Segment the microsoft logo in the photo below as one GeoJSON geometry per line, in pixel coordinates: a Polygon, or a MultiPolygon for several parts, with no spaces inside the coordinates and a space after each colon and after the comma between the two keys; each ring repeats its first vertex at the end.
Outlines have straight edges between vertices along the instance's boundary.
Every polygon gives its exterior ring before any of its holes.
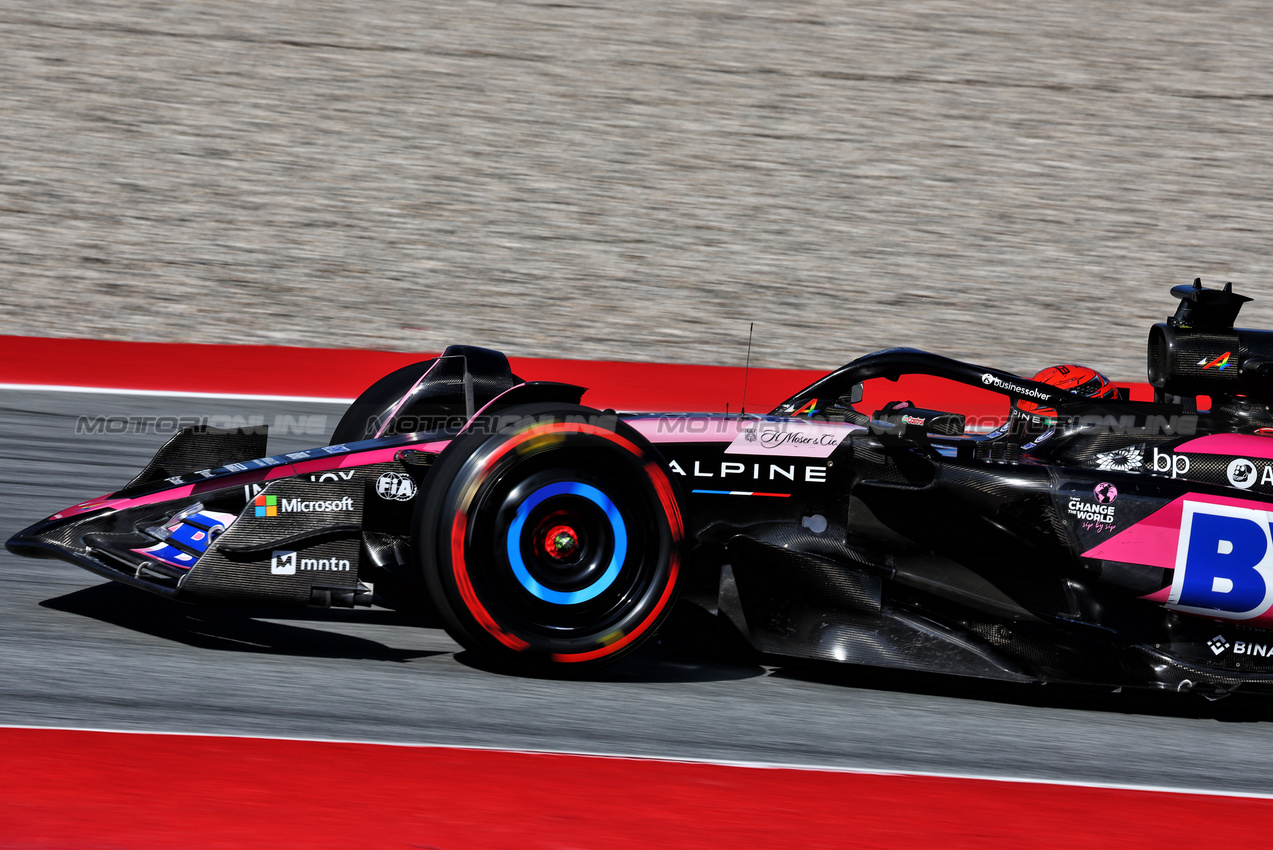
{"type": "Polygon", "coordinates": [[[256,517],[273,517],[278,515],[277,495],[259,495],[254,498],[255,514],[256,517]]]}
{"type": "MultiPolygon", "coordinates": [[[[260,494],[253,499],[256,517],[276,517],[282,512],[298,512],[302,513],[335,511],[346,512],[355,510],[354,498],[349,495],[339,499],[317,500],[305,500],[294,498],[279,497],[275,495],[260,494]]],[[[415,482],[410,482],[413,488],[415,482]]]]}

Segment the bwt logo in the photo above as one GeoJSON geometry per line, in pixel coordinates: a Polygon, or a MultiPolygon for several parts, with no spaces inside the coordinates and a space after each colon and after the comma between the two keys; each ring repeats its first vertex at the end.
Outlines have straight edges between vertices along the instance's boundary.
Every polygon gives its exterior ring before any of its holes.
{"type": "Polygon", "coordinates": [[[1273,538],[1270,531],[1273,514],[1262,510],[1185,501],[1172,585],[1168,605],[1183,611],[1234,620],[1252,619],[1266,613],[1273,604],[1273,538]]]}

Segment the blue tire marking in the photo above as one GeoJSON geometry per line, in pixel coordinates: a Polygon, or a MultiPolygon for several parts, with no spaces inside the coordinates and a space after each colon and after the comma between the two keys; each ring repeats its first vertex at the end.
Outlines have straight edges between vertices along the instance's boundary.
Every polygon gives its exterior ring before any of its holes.
{"type": "Polygon", "coordinates": [[[627,536],[623,519],[613,502],[597,488],[578,482],[560,482],[544,486],[529,497],[518,509],[507,535],[507,551],[511,567],[520,584],[535,597],[553,604],[565,605],[576,604],[591,600],[611,586],[618,575],[626,556],[627,536]],[[580,590],[568,592],[554,590],[539,583],[530,573],[523,560],[521,552],[521,535],[527,515],[544,500],[554,495],[576,495],[587,499],[603,510],[609,519],[614,536],[614,549],[612,558],[604,573],[590,585],[580,590]]]}

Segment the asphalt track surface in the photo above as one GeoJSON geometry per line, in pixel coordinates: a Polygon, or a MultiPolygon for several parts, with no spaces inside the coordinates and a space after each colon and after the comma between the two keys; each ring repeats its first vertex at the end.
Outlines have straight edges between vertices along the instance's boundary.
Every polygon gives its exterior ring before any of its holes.
{"type": "MultiPolygon", "coordinates": [[[[1266,794],[1273,791],[1273,702],[1240,695],[1212,704],[1196,696],[1118,694],[1019,686],[974,687],[933,678],[901,678],[838,667],[792,668],[761,663],[716,644],[701,656],[679,642],[652,647],[587,681],[561,682],[500,675],[476,668],[438,626],[381,609],[242,612],[180,605],[108,582],[63,562],[23,559],[3,552],[0,563],[0,724],[438,744],[980,776],[1266,794]]],[[[0,532],[6,536],[34,520],[122,484],[165,437],[153,434],[75,434],[78,417],[117,416],[299,417],[322,416],[334,427],[340,405],[9,390],[0,392],[0,532]]],[[[304,434],[272,435],[271,451],[285,451],[324,442],[304,434]]]]}
{"type": "MultiPolygon", "coordinates": [[[[1122,380],[1142,379],[1145,326],[1172,311],[1165,289],[1198,277],[1269,295],[1273,178],[1268,132],[1273,123],[1273,21],[1263,0],[1187,3],[1156,0],[906,0],[754,2],[750,0],[451,0],[440,2],[197,0],[164,4],[93,0],[6,0],[0,21],[0,333],[144,340],[271,343],[426,351],[463,341],[525,356],[741,364],[752,321],[757,322],[752,366],[832,367],[873,349],[906,344],[1023,373],[1077,359],[1122,380]]],[[[1273,300],[1247,309],[1248,327],[1273,327],[1273,300]]]]}

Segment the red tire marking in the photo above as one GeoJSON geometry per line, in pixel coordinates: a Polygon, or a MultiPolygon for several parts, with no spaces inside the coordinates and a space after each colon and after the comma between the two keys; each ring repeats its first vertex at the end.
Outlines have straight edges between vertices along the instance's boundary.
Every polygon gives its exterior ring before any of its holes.
{"type": "Polygon", "coordinates": [[[654,486],[669,522],[673,543],[679,543],[684,536],[684,528],[683,519],[671,483],[663,469],[652,461],[645,464],[645,469],[654,486]]]}
{"type": "Polygon", "coordinates": [[[0,845],[21,848],[180,848],[184,850],[402,848],[518,848],[605,847],[621,850],[663,847],[743,850],[861,848],[970,850],[999,846],[1071,850],[1076,847],[1172,848],[1184,841],[1209,846],[1266,846],[1273,800],[919,776],[878,775],[579,756],[361,744],[2,728],[0,746],[6,757],[0,776],[0,845]]]}
{"type": "Polygon", "coordinates": [[[643,635],[656,620],[669,601],[674,593],[679,572],[679,553],[673,552],[669,561],[669,579],[659,600],[645,620],[622,638],[604,647],[592,651],[568,655],[553,655],[553,661],[571,663],[588,661],[614,653],[625,647],[643,635]]]}
{"type": "MultiPolygon", "coordinates": [[[[507,646],[520,652],[528,648],[529,644],[504,630],[489,613],[476,594],[467,571],[464,546],[467,505],[462,505],[456,515],[451,532],[452,569],[466,605],[482,627],[507,646]]],[[[532,427],[517,434],[493,451],[478,474],[482,480],[504,455],[529,440],[562,432],[583,433],[613,442],[644,461],[644,452],[633,442],[611,431],[585,423],[554,422],[532,427]]],[[[635,628],[613,643],[589,652],[551,655],[553,661],[571,663],[593,660],[617,652],[644,634],[655,621],[672,596],[679,573],[679,555],[674,552],[670,560],[668,582],[660,599],[650,614],[635,628]]],[[[654,464],[647,462],[643,466],[652,479],[669,521],[673,526],[674,539],[679,541],[683,534],[681,516],[665,473],[654,464]]]]}
{"type": "MultiPolygon", "coordinates": [[[[530,647],[529,643],[517,636],[508,632],[498,623],[481,602],[468,575],[465,553],[466,524],[468,504],[457,510],[451,529],[451,560],[452,572],[466,606],[481,627],[507,647],[519,652],[524,651],[530,647]]],[[[501,457],[516,446],[530,439],[563,430],[599,435],[619,444],[633,453],[640,454],[638,448],[630,441],[603,429],[581,423],[551,423],[531,428],[517,434],[494,451],[478,474],[482,480],[501,457]]]]}
{"type": "MultiPolygon", "coordinates": [[[[656,621],[672,597],[679,574],[680,554],[678,549],[674,549],[669,560],[669,577],[661,597],[649,615],[636,627],[614,643],[593,651],[571,655],[554,655],[553,660],[566,663],[590,661],[618,651],[643,635],[656,621]]],[[[654,462],[647,462],[644,468],[651,479],[669,522],[674,545],[678,545],[683,536],[683,526],[680,512],[671,484],[663,470],[654,462]]]]}
{"type": "Polygon", "coordinates": [[[485,475],[506,453],[521,444],[536,437],[545,436],[564,431],[576,433],[583,433],[599,437],[615,443],[640,458],[644,455],[639,448],[629,440],[608,430],[584,423],[564,422],[558,423],[554,422],[532,427],[516,434],[509,440],[495,450],[487,459],[481,474],[485,475]]]}
{"type": "Polygon", "coordinates": [[[508,633],[498,624],[481,603],[467,573],[465,554],[465,538],[467,515],[465,511],[461,510],[456,512],[452,525],[451,540],[451,556],[453,572],[461,595],[468,610],[485,630],[506,646],[515,651],[523,651],[531,645],[517,636],[508,633]]]}

